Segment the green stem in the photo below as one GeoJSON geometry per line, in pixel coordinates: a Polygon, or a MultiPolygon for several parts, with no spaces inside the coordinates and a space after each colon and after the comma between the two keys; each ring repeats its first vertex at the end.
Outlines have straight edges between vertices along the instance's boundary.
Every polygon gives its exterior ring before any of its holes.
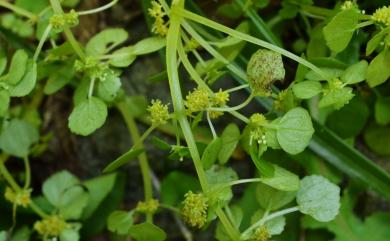
{"type": "MultiPolygon", "coordinates": [[[[186,116],[184,104],[181,92],[180,80],[178,74],[177,49],[178,43],[180,40],[180,31],[181,17],[175,14],[170,14],[170,25],[167,36],[166,57],[167,71],[171,95],[176,117],[180,125],[192,158],[202,189],[204,192],[208,190],[209,186],[195,141],[190,125],[186,116]]],[[[217,208],[216,212],[219,218],[232,239],[235,240],[239,240],[239,234],[229,222],[221,208],[217,208]]],[[[184,0],[179,0],[172,6],[172,10],[177,9],[183,9],[184,5],[184,0]]]]}
{"type": "Polygon", "coordinates": [[[107,4],[97,8],[84,11],[81,11],[77,13],[81,16],[82,15],[87,15],[97,13],[105,10],[110,8],[116,4],[119,0],[113,0],[113,1],[107,4]]]}
{"type": "MultiPolygon", "coordinates": [[[[117,107],[124,119],[133,141],[135,147],[136,145],[143,149],[143,139],[140,135],[135,121],[132,115],[123,103],[117,103],[117,107]]],[[[153,190],[151,177],[150,168],[146,154],[144,152],[139,155],[139,162],[143,180],[144,191],[145,201],[150,201],[153,197],[153,190]]],[[[149,213],[145,215],[148,222],[153,222],[153,214],[149,213]]],[[[148,136],[144,134],[143,136],[148,136]]],[[[148,128],[151,129],[153,128],[148,128]]]]}
{"type": "MultiPolygon", "coordinates": [[[[67,27],[64,28],[64,33],[67,39],[75,52],[79,57],[80,59],[84,60],[86,56],[77,40],[75,38],[73,34],[69,28],[67,27]]],[[[63,14],[64,12],[59,1],[60,0],[50,0],[51,5],[53,9],[54,13],[59,14],[63,14]]]]}
{"type": "Polygon", "coordinates": [[[37,16],[34,14],[24,9],[14,5],[4,0],[0,0],[0,6],[1,6],[10,10],[19,15],[26,17],[35,22],[37,20],[37,16]]]}
{"type": "Polygon", "coordinates": [[[4,161],[0,161],[0,172],[8,183],[12,188],[13,189],[17,192],[21,191],[21,189],[10,173],[8,171],[4,164],[4,161]]]}
{"type": "MultiPolygon", "coordinates": [[[[0,172],[8,183],[16,192],[20,192],[22,189],[17,183],[7,169],[4,164],[6,157],[5,159],[3,154],[2,157],[0,161],[0,172]]],[[[29,204],[30,208],[38,215],[42,218],[49,216],[41,209],[31,200],[29,204]]]]}
{"type": "Polygon", "coordinates": [[[374,21],[370,20],[368,21],[362,22],[358,24],[357,24],[355,29],[357,29],[372,25],[373,23],[374,25],[374,21]]]}
{"type": "Polygon", "coordinates": [[[264,217],[252,225],[242,233],[241,238],[245,237],[250,234],[251,231],[262,225],[268,221],[269,221],[280,216],[282,216],[286,214],[294,212],[299,210],[300,209],[296,206],[294,207],[289,208],[276,212],[275,212],[269,215],[264,215],[264,217]]]}
{"type": "Polygon", "coordinates": [[[44,44],[46,40],[49,35],[52,28],[53,27],[49,24],[46,28],[43,34],[42,35],[39,43],[34,54],[33,59],[35,61],[37,61],[38,58],[44,44]]]}
{"type": "Polygon", "coordinates": [[[30,187],[31,181],[31,173],[30,162],[28,157],[27,155],[24,159],[25,171],[25,183],[24,188],[26,189],[30,187]]]}
{"type": "Polygon", "coordinates": [[[236,106],[230,107],[211,107],[206,110],[211,111],[215,111],[230,112],[239,110],[247,106],[251,101],[254,97],[254,96],[252,93],[245,101],[240,104],[236,106]]]}

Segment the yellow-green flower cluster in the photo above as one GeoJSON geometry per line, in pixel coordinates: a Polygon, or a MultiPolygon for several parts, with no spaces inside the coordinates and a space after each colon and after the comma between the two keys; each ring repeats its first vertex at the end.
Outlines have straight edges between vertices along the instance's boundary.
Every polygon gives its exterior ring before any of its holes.
{"type": "Polygon", "coordinates": [[[207,215],[208,203],[207,199],[203,194],[199,193],[200,194],[195,194],[190,191],[189,192],[185,194],[185,199],[183,202],[183,206],[181,210],[181,213],[184,220],[187,223],[192,227],[201,228],[203,227],[207,220],[207,215]]]}
{"type": "Polygon", "coordinates": [[[79,24],[79,20],[78,17],[79,17],[78,13],[74,10],[72,9],[69,13],[59,14],[54,14],[50,19],[50,23],[54,30],[59,31],[64,31],[62,30],[66,27],[73,27],[79,24]]]}
{"type": "Polygon", "coordinates": [[[60,216],[56,215],[52,215],[52,216],[47,217],[40,221],[35,222],[34,227],[35,230],[41,235],[45,237],[54,237],[59,236],[61,232],[65,229],[69,228],[71,226],[60,216]]]}
{"type": "Polygon", "coordinates": [[[197,112],[206,110],[210,105],[209,92],[207,89],[203,88],[196,88],[186,96],[186,100],[185,104],[189,113],[197,112]]]}
{"type": "Polygon", "coordinates": [[[187,44],[185,46],[185,51],[188,52],[196,49],[201,45],[193,38],[192,37],[188,43],[187,41],[187,44]]]}
{"type": "Polygon", "coordinates": [[[265,135],[263,125],[267,124],[268,122],[264,115],[263,115],[259,113],[254,113],[250,118],[250,125],[251,129],[250,136],[250,144],[251,146],[253,141],[257,141],[258,144],[267,144],[265,135]]]}
{"type": "Polygon", "coordinates": [[[151,200],[144,202],[141,201],[137,203],[136,211],[143,213],[155,213],[157,210],[159,206],[159,201],[155,199],[151,199],[151,200]]]}
{"type": "Polygon", "coordinates": [[[14,204],[18,206],[26,207],[30,204],[31,200],[30,197],[31,193],[31,189],[24,189],[17,192],[16,192],[11,188],[10,187],[6,187],[5,193],[4,195],[5,199],[14,204]]]}
{"type": "Polygon", "coordinates": [[[354,7],[354,3],[351,1],[346,1],[341,5],[341,9],[344,10],[346,10],[350,9],[354,7]]]}
{"type": "Polygon", "coordinates": [[[150,115],[150,120],[151,118],[152,125],[157,126],[166,124],[170,116],[168,109],[168,105],[162,104],[163,103],[159,100],[152,100],[151,104],[147,109],[150,115]]]}
{"type": "MultiPolygon", "coordinates": [[[[229,100],[230,96],[228,92],[224,91],[223,92],[221,88],[218,92],[214,93],[214,94],[212,97],[212,105],[215,107],[222,107],[226,105],[229,100]]],[[[215,119],[223,115],[223,112],[219,111],[211,111],[209,112],[210,118],[215,119]]]]}
{"type": "Polygon", "coordinates": [[[254,241],[268,241],[271,236],[269,233],[268,229],[264,226],[260,226],[262,227],[257,228],[254,233],[251,240],[254,241]]]}
{"type": "Polygon", "coordinates": [[[373,15],[372,14],[372,19],[376,22],[381,23],[387,26],[390,26],[390,6],[384,6],[384,7],[377,9],[373,15]]]}
{"type": "Polygon", "coordinates": [[[148,9],[149,15],[156,19],[152,27],[152,32],[159,35],[163,37],[166,36],[166,35],[168,31],[168,22],[167,24],[164,20],[164,16],[166,16],[166,14],[163,10],[162,6],[157,2],[156,1],[152,1],[151,3],[152,7],[148,9]]]}

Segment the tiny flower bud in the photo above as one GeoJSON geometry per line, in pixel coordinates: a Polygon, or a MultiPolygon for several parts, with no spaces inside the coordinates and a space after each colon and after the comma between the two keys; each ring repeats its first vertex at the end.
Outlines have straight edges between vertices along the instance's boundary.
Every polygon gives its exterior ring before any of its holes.
{"type": "Polygon", "coordinates": [[[66,22],[63,14],[54,14],[50,19],[50,23],[54,30],[61,31],[62,31],[63,27],[65,26],[66,22]]]}
{"type": "Polygon", "coordinates": [[[34,227],[35,230],[41,235],[45,237],[55,237],[59,236],[62,231],[70,226],[61,216],[56,215],[52,215],[43,219],[40,221],[35,222],[34,227]]]}
{"type": "Polygon", "coordinates": [[[270,50],[264,49],[260,49],[252,55],[248,63],[247,68],[247,74],[249,83],[254,92],[259,95],[269,95],[271,85],[277,80],[283,80],[285,76],[285,70],[283,64],[282,57],[280,54],[270,50]]]}
{"type": "Polygon", "coordinates": [[[151,104],[147,109],[150,115],[150,118],[153,125],[157,126],[166,124],[168,119],[170,118],[170,115],[168,109],[168,105],[164,105],[160,100],[152,100],[151,104]]]}
{"type": "Polygon", "coordinates": [[[254,241],[268,241],[271,236],[267,228],[268,227],[262,226],[258,228],[257,228],[254,233],[251,240],[254,241]]]}
{"type": "Polygon", "coordinates": [[[155,213],[157,210],[159,206],[159,201],[155,199],[152,199],[146,202],[139,201],[136,208],[136,211],[143,213],[155,213]]]}
{"type": "Polygon", "coordinates": [[[202,111],[208,108],[210,104],[209,95],[208,91],[202,88],[198,88],[191,92],[186,96],[186,102],[185,104],[189,112],[190,113],[202,111]]]}
{"type": "Polygon", "coordinates": [[[64,18],[65,22],[68,27],[73,27],[79,24],[79,20],[78,18],[79,16],[77,12],[73,9],[68,13],[64,14],[64,18]]]}
{"type": "Polygon", "coordinates": [[[185,199],[183,202],[183,208],[182,206],[181,213],[183,218],[186,223],[193,227],[202,228],[206,222],[207,220],[207,212],[208,204],[207,199],[203,194],[199,193],[200,194],[195,194],[190,191],[189,192],[185,194],[185,199]]]}
{"type": "Polygon", "coordinates": [[[20,192],[15,192],[14,190],[9,187],[6,187],[6,190],[4,195],[5,199],[12,203],[13,203],[18,206],[20,206],[27,207],[31,201],[30,197],[31,193],[31,189],[25,189],[18,191],[20,192]]]}
{"type": "Polygon", "coordinates": [[[384,7],[377,9],[373,15],[372,14],[372,19],[376,22],[381,23],[387,26],[390,26],[390,6],[384,6],[384,7]]]}

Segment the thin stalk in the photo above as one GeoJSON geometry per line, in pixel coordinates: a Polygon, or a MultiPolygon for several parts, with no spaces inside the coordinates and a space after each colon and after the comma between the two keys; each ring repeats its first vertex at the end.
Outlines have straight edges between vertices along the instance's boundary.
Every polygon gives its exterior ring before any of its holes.
{"type": "Polygon", "coordinates": [[[83,15],[87,15],[97,13],[105,10],[110,8],[116,4],[119,0],[113,0],[113,1],[107,4],[97,8],[83,11],[78,12],[78,13],[80,16],[83,15]]]}
{"type": "MultiPolygon", "coordinates": [[[[73,34],[69,28],[67,27],[64,28],[64,33],[66,37],[76,54],[78,55],[80,59],[84,60],[86,56],[77,40],[75,38],[73,34]]],[[[55,14],[63,14],[64,12],[59,1],[60,0],[50,0],[50,3],[55,14]]]]}
{"type": "Polygon", "coordinates": [[[91,78],[89,89],[88,94],[88,99],[89,99],[93,96],[93,92],[96,78],[92,77],[94,78],[91,78]]]}
{"type": "Polygon", "coordinates": [[[249,84],[245,84],[235,87],[225,90],[225,92],[230,93],[243,89],[245,89],[249,87],[249,84]]]}
{"type": "MultiPolygon", "coordinates": [[[[139,155],[139,162],[143,180],[145,202],[150,201],[153,197],[153,193],[150,167],[145,151],[139,155]]],[[[121,114],[124,119],[133,141],[133,143],[137,143],[139,147],[143,148],[143,139],[140,135],[135,121],[128,109],[121,103],[117,103],[117,107],[121,114]]],[[[147,222],[153,222],[153,214],[147,212],[146,217],[147,222]]],[[[144,136],[148,136],[145,133],[144,136]]]]}
{"type": "Polygon", "coordinates": [[[217,135],[212,122],[210,116],[210,114],[207,110],[207,119],[210,129],[212,133],[213,139],[216,139],[217,137],[217,135]]]}
{"type": "Polygon", "coordinates": [[[373,23],[374,25],[374,21],[370,20],[362,22],[358,24],[357,24],[355,29],[357,29],[372,25],[373,23]]]}
{"type": "MultiPolygon", "coordinates": [[[[23,189],[17,184],[17,183],[7,169],[4,164],[4,157],[3,160],[0,160],[0,172],[8,183],[12,188],[14,191],[19,192],[23,189]]],[[[29,204],[29,207],[38,215],[42,218],[49,216],[41,209],[31,200],[29,204]]]]}
{"type": "Polygon", "coordinates": [[[30,162],[28,157],[27,155],[24,159],[25,171],[25,183],[24,187],[26,190],[29,186],[30,188],[31,180],[31,173],[30,162]]]}
{"type": "Polygon", "coordinates": [[[307,67],[315,72],[326,80],[330,79],[323,71],[313,64],[306,60],[284,49],[277,46],[256,38],[244,33],[235,30],[213,21],[191,12],[184,9],[175,9],[176,13],[183,17],[188,19],[199,23],[209,27],[240,39],[254,44],[272,50],[293,60],[307,67]]]}
{"type": "Polygon", "coordinates": [[[37,61],[38,58],[43,46],[49,35],[52,28],[51,24],[50,23],[46,28],[44,32],[43,33],[38,45],[34,54],[33,59],[35,61],[37,61]]]}
{"type": "Polygon", "coordinates": [[[238,105],[233,107],[212,107],[208,108],[208,111],[215,111],[230,112],[239,110],[245,107],[251,102],[254,97],[254,96],[252,93],[245,101],[238,105]]]}
{"type": "Polygon", "coordinates": [[[299,210],[300,209],[296,206],[294,207],[289,208],[276,212],[275,212],[269,215],[264,215],[264,217],[252,225],[242,233],[241,237],[245,237],[250,234],[253,230],[267,222],[277,217],[282,216],[286,214],[294,212],[299,210]]]}
{"type": "Polygon", "coordinates": [[[37,16],[34,14],[24,9],[14,5],[4,0],[0,0],[0,6],[1,6],[8,9],[17,14],[22,16],[26,17],[35,22],[37,20],[37,16]]]}
{"type": "MultiPolygon", "coordinates": [[[[190,125],[186,116],[183,98],[182,98],[180,82],[177,69],[178,68],[177,53],[177,47],[180,40],[180,26],[182,19],[181,17],[175,14],[170,14],[170,25],[167,36],[166,57],[167,72],[170,90],[171,95],[176,117],[180,125],[192,158],[198,177],[199,181],[204,192],[208,190],[209,186],[196,144],[190,125]]],[[[223,225],[231,238],[236,241],[240,240],[238,231],[236,231],[227,218],[221,208],[217,208],[216,212],[223,225]]],[[[184,0],[179,0],[174,2],[173,9],[182,9],[184,6],[184,0]]]]}

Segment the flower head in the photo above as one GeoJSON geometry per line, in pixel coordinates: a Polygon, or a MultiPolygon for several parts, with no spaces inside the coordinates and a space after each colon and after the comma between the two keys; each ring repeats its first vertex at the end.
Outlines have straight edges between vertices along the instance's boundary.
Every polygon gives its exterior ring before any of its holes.
{"type": "Polygon", "coordinates": [[[166,124],[168,119],[170,118],[170,115],[168,109],[168,105],[164,105],[160,100],[152,100],[151,104],[147,109],[150,115],[150,118],[153,125],[157,126],[166,124]]]}
{"type": "Polygon", "coordinates": [[[166,36],[166,35],[168,31],[168,23],[164,21],[164,18],[162,17],[166,16],[166,14],[163,10],[162,6],[157,2],[155,1],[151,1],[152,7],[148,9],[148,11],[149,15],[156,19],[152,27],[152,32],[161,36],[166,36]]]}
{"type": "Polygon", "coordinates": [[[12,189],[10,187],[6,187],[6,190],[4,195],[5,199],[18,206],[20,206],[27,207],[31,201],[30,197],[31,193],[31,189],[24,189],[17,192],[16,192],[12,189]]]}
{"type": "Polygon", "coordinates": [[[266,226],[261,226],[260,227],[256,229],[253,235],[251,240],[254,241],[268,241],[271,236],[266,226]]]}
{"type": "Polygon", "coordinates": [[[52,215],[45,218],[40,221],[35,222],[34,227],[35,230],[41,235],[47,237],[54,237],[59,236],[62,231],[70,226],[61,216],[56,215],[52,215]]]}
{"type": "Polygon", "coordinates": [[[181,210],[182,218],[183,216],[184,221],[193,227],[202,228],[206,222],[207,220],[207,213],[208,205],[207,198],[202,194],[203,193],[195,194],[190,191],[189,192],[185,194],[185,199],[183,202],[183,206],[181,210]]]}
{"type": "MultiPolygon", "coordinates": [[[[213,106],[216,107],[222,107],[226,105],[226,104],[229,100],[230,96],[228,92],[224,91],[223,92],[221,88],[220,90],[212,95],[211,100],[213,106]]],[[[223,112],[221,111],[211,111],[209,112],[210,118],[215,119],[223,115],[223,112]]]]}
{"type": "Polygon", "coordinates": [[[354,7],[354,3],[351,1],[346,1],[341,5],[341,9],[344,10],[346,10],[350,9],[354,7]]]}
{"type": "Polygon", "coordinates": [[[151,200],[144,202],[141,201],[137,203],[136,211],[143,213],[155,213],[157,210],[159,206],[159,201],[155,199],[151,199],[151,200]]]}
{"type": "Polygon", "coordinates": [[[185,104],[189,112],[190,113],[202,111],[208,108],[210,104],[209,93],[206,88],[197,88],[192,92],[191,92],[186,96],[186,100],[185,104]]]}
{"type": "Polygon", "coordinates": [[[372,14],[372,19],[376,22],[381,23],[387,26],[390,26],[390,6],[384,6],[384,7],[377,9],[373,15],[372,14]]]}

